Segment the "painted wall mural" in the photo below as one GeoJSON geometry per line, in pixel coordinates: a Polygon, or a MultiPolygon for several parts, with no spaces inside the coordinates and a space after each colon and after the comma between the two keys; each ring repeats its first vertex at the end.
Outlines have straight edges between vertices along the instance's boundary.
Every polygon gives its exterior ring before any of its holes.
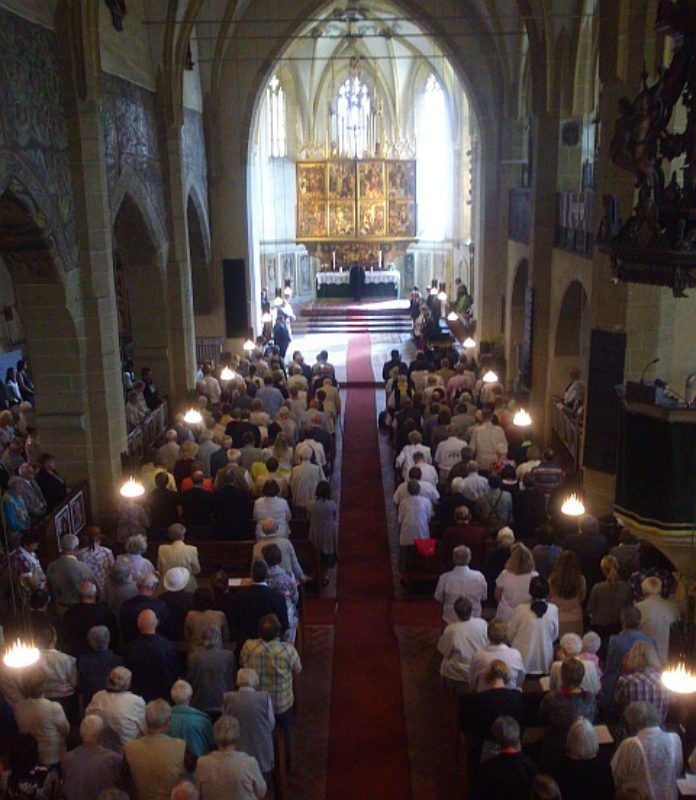
{"type": "Polygon", "coordinates": [[[0,117],[0,191],[8,188],[22,200],[23,205],[39,215],[38,225],[49,233],[54,243],[55,258],[65,270],[75,269],[78,264],[74,201],[69,166],[68,137],[58,67],[55,33],[0,8],[0,107],[4,112],[0,117]]]}
{"type": "Polygon", "coordinates": [[[204,207],[198,211],[204,216],[200,223],[205,227],[204,233],[208,251],[210,247],[209,217],[208,200],[207,165],[204,131],[202,113],[185,107],[184,112],[184,122],[182,128],[182,151],[186,186],[192,186],[196,188],[197,197],[204,207]]]}
{"type": "Polygon", "coordinates": [[[166,218],[161,154],[156,113],[155,94],[139,86],[112,75],[103,73],[103,107],[107,177],[109,194],[113,208],[115,190],[124,168],[130,167],[142,180],[154,209],[163,223],[166,218]]]}

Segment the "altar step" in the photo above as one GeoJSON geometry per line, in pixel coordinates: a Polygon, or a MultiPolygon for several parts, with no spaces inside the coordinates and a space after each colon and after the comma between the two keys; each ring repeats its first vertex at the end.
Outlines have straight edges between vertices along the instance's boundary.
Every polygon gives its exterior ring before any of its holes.
{"type": "Polygon", "coordinates": [[[373,314],[365,313],[357,315],[351,311],[350,315],[340,315],[336,314],[311,316],[301,315],[292,324],[293,335],[370,333],[379,334],[408,334],[411,330],[411,321],[408,314],[373,314]]]}

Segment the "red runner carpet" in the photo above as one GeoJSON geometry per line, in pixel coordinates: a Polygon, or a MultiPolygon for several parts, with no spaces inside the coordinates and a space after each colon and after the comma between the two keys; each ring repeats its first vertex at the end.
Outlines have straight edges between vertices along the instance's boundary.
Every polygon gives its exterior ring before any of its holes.
{"type": "MultiPolygon", "coordinates": [[[[392,586],[380,465],[374,388],[349,388],[344,423],[340,528],[339,594],[334,648],[327,791],[329,800],[366,800],[370,798],[410,800],[412,792],[404,714],[399,648],[390,625],[392,586]]],[[[372,378],[369,334],[359,334],[350,337],[347,356],[348,383],[372,378]]]]}

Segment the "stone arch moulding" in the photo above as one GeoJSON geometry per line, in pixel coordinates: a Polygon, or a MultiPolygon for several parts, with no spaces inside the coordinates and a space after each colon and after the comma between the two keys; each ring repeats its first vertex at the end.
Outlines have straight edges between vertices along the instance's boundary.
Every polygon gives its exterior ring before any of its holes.
{"type": "Polygon", "coordinates": [[[192,203],[198,216],[200,229],[202,234],[204,248],[205,262],[210,263],[212,256],[212,248],[207,207],[203,200],[205,194],[196,183],[192,179],[186,190],[186,207],[188,208],[189,201],[192,203]]]}
{"type": "MultiPolygon", "coordinates": [[[[42,231],[46,241],[51,243],[51,259],[56,277],[61,280],[66,272],[77,266],[76,242],[70,243],[66,240],[61,226],[50,223],[59,218],[58,212],[42,182],[24,161],[12,153],[2,153],[0,157],[0,197],[8,192],[22,204],[33,219],[38,229],[42,231]]],[[[18,280],[19,276],[13,275],[13,280],[18,280]]]]}
{"type": "Polygon", "coordinates": [[[583,281],[578,277],[574,277],[566,282],[559,296],[560,297],[553,334],[553,357],[574,356],[581,357],[583,350],[583,323],[587,321],[586,316],[589,312],[589,295],[583,281]],[[577,353],[568,351],[570,343],[569,337],[574,337],[578,340],[572,343],[577,345],[577,353]],[[579,312],[577,318],[574,314],[575,311],[579,312]]]}
{"type": "Polygon", "coordinates": [[[159,218],[156,207],[144,182],[138,173],[128,165],[124,165],[110,199],[111,213],[111,225],[113,229],[125,198],[127,194],[137,207],[148,232],[151,241],[158,254],[158,262],[163,281],[166,280],[166,267],[169,243],[166,227],[166,221],[159,218]]]}

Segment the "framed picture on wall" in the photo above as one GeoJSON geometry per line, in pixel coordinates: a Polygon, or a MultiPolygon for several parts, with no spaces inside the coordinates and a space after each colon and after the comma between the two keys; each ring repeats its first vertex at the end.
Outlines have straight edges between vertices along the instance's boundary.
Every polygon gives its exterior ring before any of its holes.
{"type": "Polygon", "coordinates": [[[86,522],[85,505],[83,492],[80,491],[70,500],[69,505],[70,516],[72,525],[72,533],[76,535],[85,527],[86,522]]]}
{"type": "Polygon", "coordinates": [[[63,536],[72,533],[71,512],[69,504],[64,506],[54,517],[54,522],[57,541],[59,550],[60,550],[60,542],[63,536]]]}

